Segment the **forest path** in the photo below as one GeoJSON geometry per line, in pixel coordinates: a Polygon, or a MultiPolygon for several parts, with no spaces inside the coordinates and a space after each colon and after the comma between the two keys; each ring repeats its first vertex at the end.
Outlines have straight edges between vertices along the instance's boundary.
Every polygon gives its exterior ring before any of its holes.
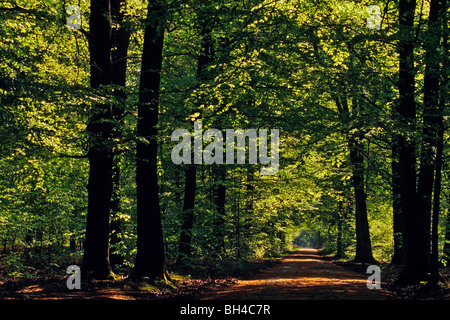
{"type": "Polygon", "coordinates": [[[235,285],[228,287],[221,287],[203,296],[196,298],[202,300],[323,300],[379,300],[394,299],[391,295],[381,289],[368,289],[366,284],[369,274],[365,276],[354,272],[327,261],[314,249],[301,249],[286,257],[277,265],[247,279],[241,280],[235,285]]]}
{"type": "Polygon", "coordinates": [[[261,272],[239,280],[235,285],[218,285],[210,287],[203,280],[193,279],[191,284],[173,292],[169,290],[158,295],[150,291],[142,289],[132,282],[109,280],[104,281],[82,282],[82,290],[67,290],[66,285],[66,275],[55,278],[41,278],[3,283],[0,277],[0,300],[32,299],[43,300],[58,300],[62,299],[87,300],[169,300],[173,298],[192,300],[357,300],[376,300],[395,299],[386,290],[369,290],[366,285],[368,275],[360,274],[344,268],[324,259],[315,249],[302,249],[294,252],[282,259],[280,263],[261,272]]]}

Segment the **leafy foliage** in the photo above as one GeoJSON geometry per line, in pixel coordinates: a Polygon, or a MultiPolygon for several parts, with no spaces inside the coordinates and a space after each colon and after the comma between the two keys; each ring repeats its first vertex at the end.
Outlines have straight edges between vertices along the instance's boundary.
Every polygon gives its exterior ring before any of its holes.
{"type": "MultiPolygon", "coordinates": [[[[159,145],[158,172],[166,256],[169,262],[176,260],[182,223],[186,166],[172,164],[170,135],[177,128],[192,128],[191,121],[202,118],[204,128],[280,129],[280,171],[275,176],[262,176],[254,165],[223,165],[225,180],[216,179],[217,166],[199,165],[197,169],[191,263],[232,259],[246,261],[278,255],[291,248],[293,242],[323,244],[328,251],[352,257],[355,251],[355,204],[349,141],[356,137],[361,147],[370,232],[375,259],[388,261],[393,253],[392,135],[399,132],[421,142],[420,131],[410,132],[391,119],[392,109],[398,98],[398,8],[394,2],[379,2],[382,12],[382,30],[369,30],[366,25],[368,1],[271,1],[267,0],[226,1],[168,0],[159,112],[159,145]],[[211,43],[210,60],[202,74],[198,74],[198,63],[206,40],[211,43]],[[227,191],[224,212],[216,204],[215,193],[220,184],[227,191]],[[338,105],[345,101],[348,105],[347,112],[338,105]],[[205,29],[209,30],[208,39],[201,35],[205,29]]],[[[111,101],[125,109],[120,124],[121,133],[114,140],[121,177],[116,195],[120,198],[120,211],[115,216],[121,228],[114,230],[120,241],[111,245],[110,252],[124,257],[123,265],[115,266],[116,271],[126,271],[133,265],[136,252],[136,208],[135,157],[138,92],[146,6],[137,1],[127,1],[124,25],[131,31],[126,88],[108,87],[95,91],[89,88],[88,1],[78,1],[82,14],[82,30],[69,29],[65,24],[66,13],[62,1],[21,0],[1,2],[0,11],[0,241],[4,255],[2,262],[12,270],[12,276],[23,276],[27,271],[18,252],[37,255],[49,254],[58,248],[64,251],[81,250],[84,239],[88,175],[86,126],[93,105],[106,99],[114,100],[110,93],[118,89],[126,91],[126,101],[111,101]]],[[[423,104],[424,44],[427,35],[427,3],[423,2],[423,12],[417,13],[417,104],[423,104]]],[[[447,166],[444,165],[443,200],[448,198],[447,166]]],[[[439,228],[441,248],[444,241],[445,226],[442,218],[439,228]]],[[[442,202],[441,217],[447,214],[447,201],[442,202]]],[[[439,48],[448,59],[448,46],[439,48]]],[[[444,89],[441,98],[445,101],[449,92],[444,89]]]]}

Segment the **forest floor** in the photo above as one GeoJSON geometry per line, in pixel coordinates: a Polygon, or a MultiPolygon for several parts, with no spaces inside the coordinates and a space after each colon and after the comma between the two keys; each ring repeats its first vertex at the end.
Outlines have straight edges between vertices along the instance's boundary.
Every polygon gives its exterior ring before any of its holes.
{"type": "Polygon", "coordinates": [[[382,280],[381,289],[368,289],[366,284],[368,275],[364,273],[368,266],[349,262],[334,262],[321,255],[316,249],[301,249],[292,252],[277,262],[269,263],[260,263],[261,270],[254,268],[250,273],[242,274],[237,278],[229,276],[183,278],[174,274],[172,281],[175,285],[169,285],[162,281],[155,285],[133,282],[126,279],[122,279],[99,281],[82,281],[81,290],[69,290],[66,286],[66,276],[51,277],[39,276],[29,279],[14,279],[0,280],[0,300],[163,300],[328,300],[386,300],[409,299],[450,299],[449,289],[442,288],[430,292],[422,293],[418,287],[410,287],[399,290],[391,290],[394,279],[398,273],[398,269],[382,267],[381,276],[382,280]]]}
{"type": "Polygon", "coordinates": [[[362,275],[326,260],[314,249],[302,249],[292,253],[283,259],[280,264],[265,270],[259,274],[249,278],[240,280],[236,285],[216,289],[212,292],[197,298],[207,300],[282,300],[379,300],[394,299],[393,295],[382,289],[367,289],[367,276],[362,275]]]}

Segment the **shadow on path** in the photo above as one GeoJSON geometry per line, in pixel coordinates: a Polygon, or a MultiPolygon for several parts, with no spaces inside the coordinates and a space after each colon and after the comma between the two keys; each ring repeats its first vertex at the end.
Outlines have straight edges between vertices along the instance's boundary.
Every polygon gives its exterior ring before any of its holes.
{"type": "Polygon", "coordinates": [[[394,298],[385,291],[366,288],[367,277],[343,268],[323,259],[315,249],[300,249],[283,259],[281,263],[249,279],[241,280],[235,285],[228,287],[221,287],[204,296],[197,298],[201,300],[385,300],[394,298]]]}

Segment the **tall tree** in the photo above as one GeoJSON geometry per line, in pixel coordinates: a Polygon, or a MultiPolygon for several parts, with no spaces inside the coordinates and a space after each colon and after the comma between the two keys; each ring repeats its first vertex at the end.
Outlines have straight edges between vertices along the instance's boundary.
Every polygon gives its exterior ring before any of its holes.
{"type": "MultiPolygon", "coordinates": [[[[440,178],[438,173],[437,181],[434,181],[436,167],[439,172],[439,159],[435,149],[439,146],[438,141],[441,134],[442,111],[439,105],[439,97],[440,67],[441,61],[438,49],[441,37],[442,25],[440,17],[444,15],[445,9],[441,0],[432,0],[430,4],[427,33],[425,44],[425,68],[423,94],[423,114],[420,150],[420,166],[418,176],[416,197],[409,200],[415,204],[414,209],[408,214],[409,220],[405,221],[407,240],[407,254],[406,265],[399,279],[399,283],[412,283],[427,279],[431,269],[430,251],[431,239],[430,230],[433,187],[434,182],[436,186],[435,191],[439,191],[440,178]]],[[[440,197],[439,192],[435,192],[435,197],[440,197]]],[[[438,214],[434,214],[435,220],[438,218],[438,214]]]]}
{"type": "Polygon", "coordinates": [[[399,131],[394,142],[398,143],[398,157],[400,190],[399,206],[403,217],[404,225],[403,234],[405,250],[405,258],[407,265],[404,269],[398,283],[409,281],[417,276],[415,265],[416,261],[416,251],[418,244],[415,237],[417,220],[415,215],[416,181],[416,146],[413,135],[416,127],[415,82],[414,59],[414,20],[416,4],[416,0],[399,0],[399,41],[398,45],[399,57],[399,69],[398,82],[399,98],[394,111],[394,115],[395,123],[399,126],[399,131]]]}
{"type": "MultiPolygon", "coordinates": [[[[449,79],[450,60],[449,56],[445,54],[449,52],[448,40],[449,30],[447,25],[443,22],[443,51],[444,53],[442,71],[441,93],[440,104],[442,110],[447,103],[448,99],[449,85],[450,84],[449,79]]],[[[450,262],[450,214],[447,213],[446,220],[446,225],[445,238],[443,252],[443,258],[447,263],[450,262]]],[[[447,21],[444,19],[449,15],[447,13],[443,15],[443,21],[447,21]]],[[[444,3],[444,8],[446,8],[447,0],[444,3]]],[[[444,132],[439,132],[442,134],[444,132]]],[[[443,131],[443,128],[440,129],[443,131]]]]}
{"type": "Polygon", "coordinates": [[[430,4],[430,9],[428,21],[428,28],[426,46],[426,64],[424,80],[424,100],[423,149],[421,159],[426,165],[424,175],[428,172],[434,174],[434,186],[426,184],[422,195],[418,194],[419,199],[422,198],[424,212],[428,221],[432,218],[431,246],[430,261],[431,285],[437,285],[439,279],[438,264],[439,255],[438,232],[439,217],[440,207],[441,175],[443,151],[443,136],[444,132],[443,121],[443,112],[445,104],[444,90],[447,80],[444,78],[447,71],[443,69],[448,66],[439,50],[441,43],[441,39],[443,39],[442,47],[445,51],[447,40],[444,31],[447,24],[446,13],[446,0],[432,0],[430,4]],[[431,211],[432,206],[432,217],[428,217],[431,211]],[[433,195],[433,205],[430,204],[433,195]]]}
{"type": "MultiPolygon", "coordinates": [[[[356,132],[349,130],[346,132],[350,157],[350,162],[352,169],[352,179],[354,192],[355,206],[355,221],[356,243],[356,250],[355,261],[372,263],[375,261],[373,257],[368,220],[365,185],[365,180],[363,146],[362,139],[364,135],[361,127],[356,132]]],[[[355,98],[353,99],[351,111],[346,97],[340,99],[335,95],[335,101],[341,117],[342,124],[344,128],[349,128],[351,120],[357,119],[360,115],[361,109],[360,102],[355,98]]]]}
{"type": "MultiPolygon", "coordinates": [[[[109,260],[109,226],[110,204],[112,193],[112,172],[113,156],[111,138],[113,128],[112,117],[112,105],[99,103],[93,106],[91,118],[88,127],[90,142],[88,156],[90,167],[89,172],[88,195],[88,211],[87,215],[85,248],[83,260],[83,271],[92,274],[94,278],[105,279],[111,271],[109,260]]],[[[89,35],[90,67],[91,73],[90,84],[92,88],[99,90],[100,94],[105,94],[105,88],[110,85],[112,80],[111,59],[111,38],[112,34],[111,21],[111,0],[92,0],[90,8],[90,31],[89,35]]]]}
{"type": "MultiPolygon", "coordinates": [[[[111,11],[113,27],[112,34],[112,57],[111,61],[112,65],[112,84],[113,108],[112,110],[115,127],[113,132],[113,136],[116,141],[122,136],[122,127],[127,95],[125,86],[126,86],[127,59],[130,36],[130,31],[124,20],[124,11],[126,4],[126,0],[111,0],[111,11]]],[[[120,154],[116,144],[114,150],[113,173],[112,177],[113,181],[113,192],[111,205],[110,230],[111,228],[110,247],[121,242],[121,227],[120,213],[121,209],[120,192],[120,154]]],[[[113,266],[122,264],[123,260],[123,256],[114,252],[110,252],[110,261],[113,266]]]]}
{"type": "Polygon", "coordinates": [[[221,254],[221,253],[225,246],[224,234],[224,224],[226,220],[226,192],[227,194],[226,180],[227,176],[226,167],[222,166],[212,166],[212,178],[214,182],[213,201],[215,209],[215,213],[213,231],[215,243],[214,250],[214,255],[218,258],[221,254]]]}
{"type": "Polygon", "coordinates": [[[437,56],[437,49],[439,45],[440,36],[438,32],[437,24],[439,7],[439,1],[431,1],[428,23],[428,31],[426,43],[426,63],[424,81],[424,94],[423,111],[422,138],[420,152],[420,167],[418,175],[418,183],[417,188],[414,236],[415,257],[414,262],[414,267],[417,271],[418,280],[429,272],[430,264],[430,237],[431,205],[435,166],[435,155],[437,124],[440,116],[438,110],[439,66],[439,60],[437,56]]]}
{"type": "Polygon", "coordinates": [[[136,180],[137,202],[137,253],[135,265],[133,272],[133,277],[146,277],[153,279],[164,276],[165,262],[163,235],[159,199],[157,163],[158,145],[158,127],[160,76],[163,58],[162,54],[166,21],[166,10],[164,0],[151,0],[148,5],[148,11],[145,26],[139,93],[138,120],[137,129],[138,136],[136,150],[136,180]]]}
{"type": "Polygon", "coordinates": [[[123,18],[123,12],[120,8],[125,4],[125,0],[100,0],[91,2],[89,42],[91,75],[91,87],[98,90],[100,95],[115,97],[105,104],[96,104],[93,108],[88,130],[90,134],[90,145],[88,156],[90,167],[88,190],[88,214],[86,224],[86,237],[85,250],[83,262],[84,266],[83,272],[92,273],[93,277],[102,279],[107,277],[111,272],[109,257],[109,222],[111,210],[116,212],[119,205],[119,200],[113,190],[118,181],[119,171],[114,162],[115,149],[114,139],[118,137],[121,128],[117,124],[124,112],[126,68],[126,59],[129,41],[129,31],[121,25],[123,18]]]}
{"type": "MultiPolygon", "coordinates": [[[[177,262],[182,263],[185,259],[191,255],[192,228],[194,221],[195,193],[196,195],[196,182],[197,164],[189,164],[185,172],[185,185],[184,200],[182,216],[182,221],[179,244],[179,250],[177,262]]],[[[200,85],[207,79],[206,72],[207,65],[212,61],[213,50],[212,34],[212,20],[204,9],[201,9],[198,14],[199,18],[201,44],[198,56],[197,69],[196,74],[198,85],[200,85]]]]}
{"type": "Polygon", "coordinates": [[[404,224],[402,212],[400,206],[400,175],[398,147],[398,141],[395,142],[396,136],[394,136],[391,143],[392,155],[391,165],[392,179],[391,183],[392,187],[392,202],[393,224],[393,229],[394,251],[392,258],[391,263],[396,264],[403,264],[405,259],[405,253],[403,235],[404,224]]]}
{"type": "Polygon", "coordinates": [[[350,138],[349,143],[350,156],[352,168],[352,179],[355,197],[355,222],[356,244],[355,262],[361,262],[374,263],[374,259],[372,253],[372,248],[369,229],[368,217],[365,186],[364,160],[363,151],[363,147],[360,136],[350,138]]]}

